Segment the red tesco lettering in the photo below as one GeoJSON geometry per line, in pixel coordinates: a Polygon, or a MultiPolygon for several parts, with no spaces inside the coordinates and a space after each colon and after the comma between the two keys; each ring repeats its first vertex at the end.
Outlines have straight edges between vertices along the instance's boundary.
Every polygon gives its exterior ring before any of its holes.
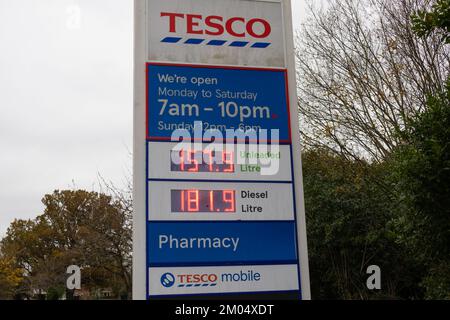
{"type": "Polygon", "coordinates": [[[161,12],[161,17],[168,17],[169,25],[169,32],[174,33],[178,33],[178,22],[184,23],[186,32],[188,34],[203,34],[215,36],[219,36],[226,33],[234,37],[243,38],[248,36],[259,39],[266,38],[271,34],[272,28],[269,22],[265,19],[259,18],[246,19],[242,17],[233,17],[226,19],[220,16],[214,15],[204,17],[198,14],[187,14],[177,13],[161,12]]]}
{"type": "Polygon", "coordinates": [[[217,281],[218,279],[217,275],[213,274],[188,274],[184,275],[178,275],[178,279],[181,284],[200,283],[206,283],[210,282],[212,283],[217,281]]]}

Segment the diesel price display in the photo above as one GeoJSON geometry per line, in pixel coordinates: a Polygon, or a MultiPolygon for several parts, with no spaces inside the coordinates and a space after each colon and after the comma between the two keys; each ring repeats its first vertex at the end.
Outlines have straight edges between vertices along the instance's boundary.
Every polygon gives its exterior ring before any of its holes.
{"type": "Polygon", "coordinates": [[[193,213],[198,212],[236,213],[236,209],[235,190],[204,190],[192,189],[190,190],[171,190],[171,204],[172,212],[178,212],[182,213],[187,212],[193,213]]]}

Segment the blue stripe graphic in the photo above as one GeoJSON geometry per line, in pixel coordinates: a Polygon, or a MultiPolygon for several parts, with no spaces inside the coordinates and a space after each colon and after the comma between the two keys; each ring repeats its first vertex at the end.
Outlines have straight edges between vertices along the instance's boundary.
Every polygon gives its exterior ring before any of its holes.
{"type": "MultiPolygon", "coordinates": [[[[250,48],[259,48],[263,49],[269,47],[272,43],[261,42],[251,43],[247,41],[232,41],[227,44],[228,40],[213,39],[206,42],[206,45],[213,46],[222,46],[227,45],[231,47],[236,47],[241,48],[245,47],[250,44],[250,48]]],[[[188,38],[183,42],[184,44],[197,45],[204,43],[207,39],[193,38],[188,38]]],[[[172,44],[178,43],[184,39],[180,37],[166,37],[161,40],[161,42],[166,43],[174,43],[172,44]]]]}
{"type": "Polygon", "coordinates": [[[206,40],[202,39],[200,39],[192,38],[187,40],[186,39],[185,44],[196,44],[194,45],[200,44],[206,40]]]}
{"type": "Polygon", "coordinates": [[[249,45],[249,42],[239,41],[235,41],[233,42],[228,46],[235,47],[245,47],[248,43],[249,45]]]}
{"type": "Polygon", "coordinates": [[[167,37],[163,39],[162,38],[161,42],[170,43],[177,43],[181,40],[183,39],[179,37],[167,37]]]}
{"type": "Polygon", "coordinates": [[[266,43],[258,42],[259,43],[255,43],[250,47],[255,48],[266,48],[271,45],[269,44],[271,43],[266,43]]]}
{"type": "Polygon", "coordinates": [[[220,46],[224,45],[227,41],[223,40],[212,40],[208,42],[207,45],[216,46],[220,46]]]}
{"type": "Polygon", "coordinates": [[[209,284],[210,283],[207,283],[203,284],[179,284],[178,286],[179,288],[183,288],[200,287],[212,287],[217,286],[217,283],[213,283],[209,284]]]}

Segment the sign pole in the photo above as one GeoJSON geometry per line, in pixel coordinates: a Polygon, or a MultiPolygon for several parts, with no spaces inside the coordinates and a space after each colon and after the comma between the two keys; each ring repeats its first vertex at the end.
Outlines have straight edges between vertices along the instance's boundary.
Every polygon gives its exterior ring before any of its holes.
{"type": "Polygon", "coordinates": [[[291,127],[293,131],[293,155],[295,166],[294,171],[295,179],[299,190],[296,194],[297,210],[297,226],[299,243],[303,244],[299,253],[301,276],[302,300],[311,300],[308,253],[307,240],[306,220],[302,165],[301,150],[301,143],[298,113],[296,105],[297,100],[296,71],[294,37],[292,17],[292,9],[291,0],[284,0],[283,3],[285,15],[290,19],[285,19],[286,51],[286,58],[289,77],[289,89],[291,100],[295,102],[291,112],[295,115],[291,119],[291,127]]]}
{"type": "Polygon", "coordinates": [[[145,213],[146,207],[146,191],[145,187],[146,183],[145,162],[146,157],[145,150],[145,121],[145,105],[146,101],[145,88],[145,65],[146,59],[145,55],[147,46],[146,37],[146,19],[147,15],[146,8],[146,0],[134,0],[134,103],[133,130],[134,140],[133,151],[133,300],[146,300],[146,242],[145,238],[146,230],[146,217],[145,213]]]}

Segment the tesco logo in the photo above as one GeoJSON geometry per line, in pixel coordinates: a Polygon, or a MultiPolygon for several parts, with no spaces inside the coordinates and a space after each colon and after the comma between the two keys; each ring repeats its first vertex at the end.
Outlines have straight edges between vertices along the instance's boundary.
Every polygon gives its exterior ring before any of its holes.
{"type": "Polygon", "coordinates": [[[249,19],[248,21],[242,17],[233,17],[226,20],[220,16],[208,16],[204,18],[202,15],[192,14],[186,14],[162,12],[160,17],[168,17],[169,21],[169,32],[173,33],[177,33],[177,19],[182,20],[185,24],[186,33],[191,34],[203,34],[217,36],[222,35],[226,32],[230,36],[244,38],[248,35],[254,38],[267,38],[271,33],[271,26],[269,22],[263,19],[257,18],[249,19]],[[244,31],[237,31],[239,30],[246,30],[244,31]],[[202,27],[203,24],[206,27],[202,27]]]}
{"type": "Polygon", "coordinates": [[[185,288],[194,287],[212,287],[217,286],[218,276],[215,274],[180,274],[175,276],[170,273],[164,273],[161,278],[161,283],[163,287],[169,288],[175,285],[180,288],[187,287],[185,288]]]}
{"type": "Polygon", "coordinates": [[[272,34],[272,30],[271,24],[267,20],[260,18],[253,18],[247,19],[243,17],[234,17],[226,18],[216,15],[205,16],[198,14],[190,14],[167,12],[161,12],[160,15],[166,22],[168,32],[175,34],[182,32],[191,36],[191,38],[185,39],[176,36],[163,38],[160,42],[171,43],[179,43],[183,40],[184,44],[195,44],[193,45],[203,44],[215,46],[220,46],[227,45],[233,47],[246,47],[250,44],[251,48],[267,48],[271,43],[261,42],[272,34]],[[209,40],[200,37],[203,35],[218,37],[218,39],[209,40]],[[229,41],[222,38],[230,38],[229,37],[239,38],[244,41],[229,41]]]}
{"type": "Polygon", "coordinates": [[[215,274],[187,274],[185,275],[179,275],[177,276],[179,284],[179,286],[213,286],[217,285],[218,276],[215,274]]]}

